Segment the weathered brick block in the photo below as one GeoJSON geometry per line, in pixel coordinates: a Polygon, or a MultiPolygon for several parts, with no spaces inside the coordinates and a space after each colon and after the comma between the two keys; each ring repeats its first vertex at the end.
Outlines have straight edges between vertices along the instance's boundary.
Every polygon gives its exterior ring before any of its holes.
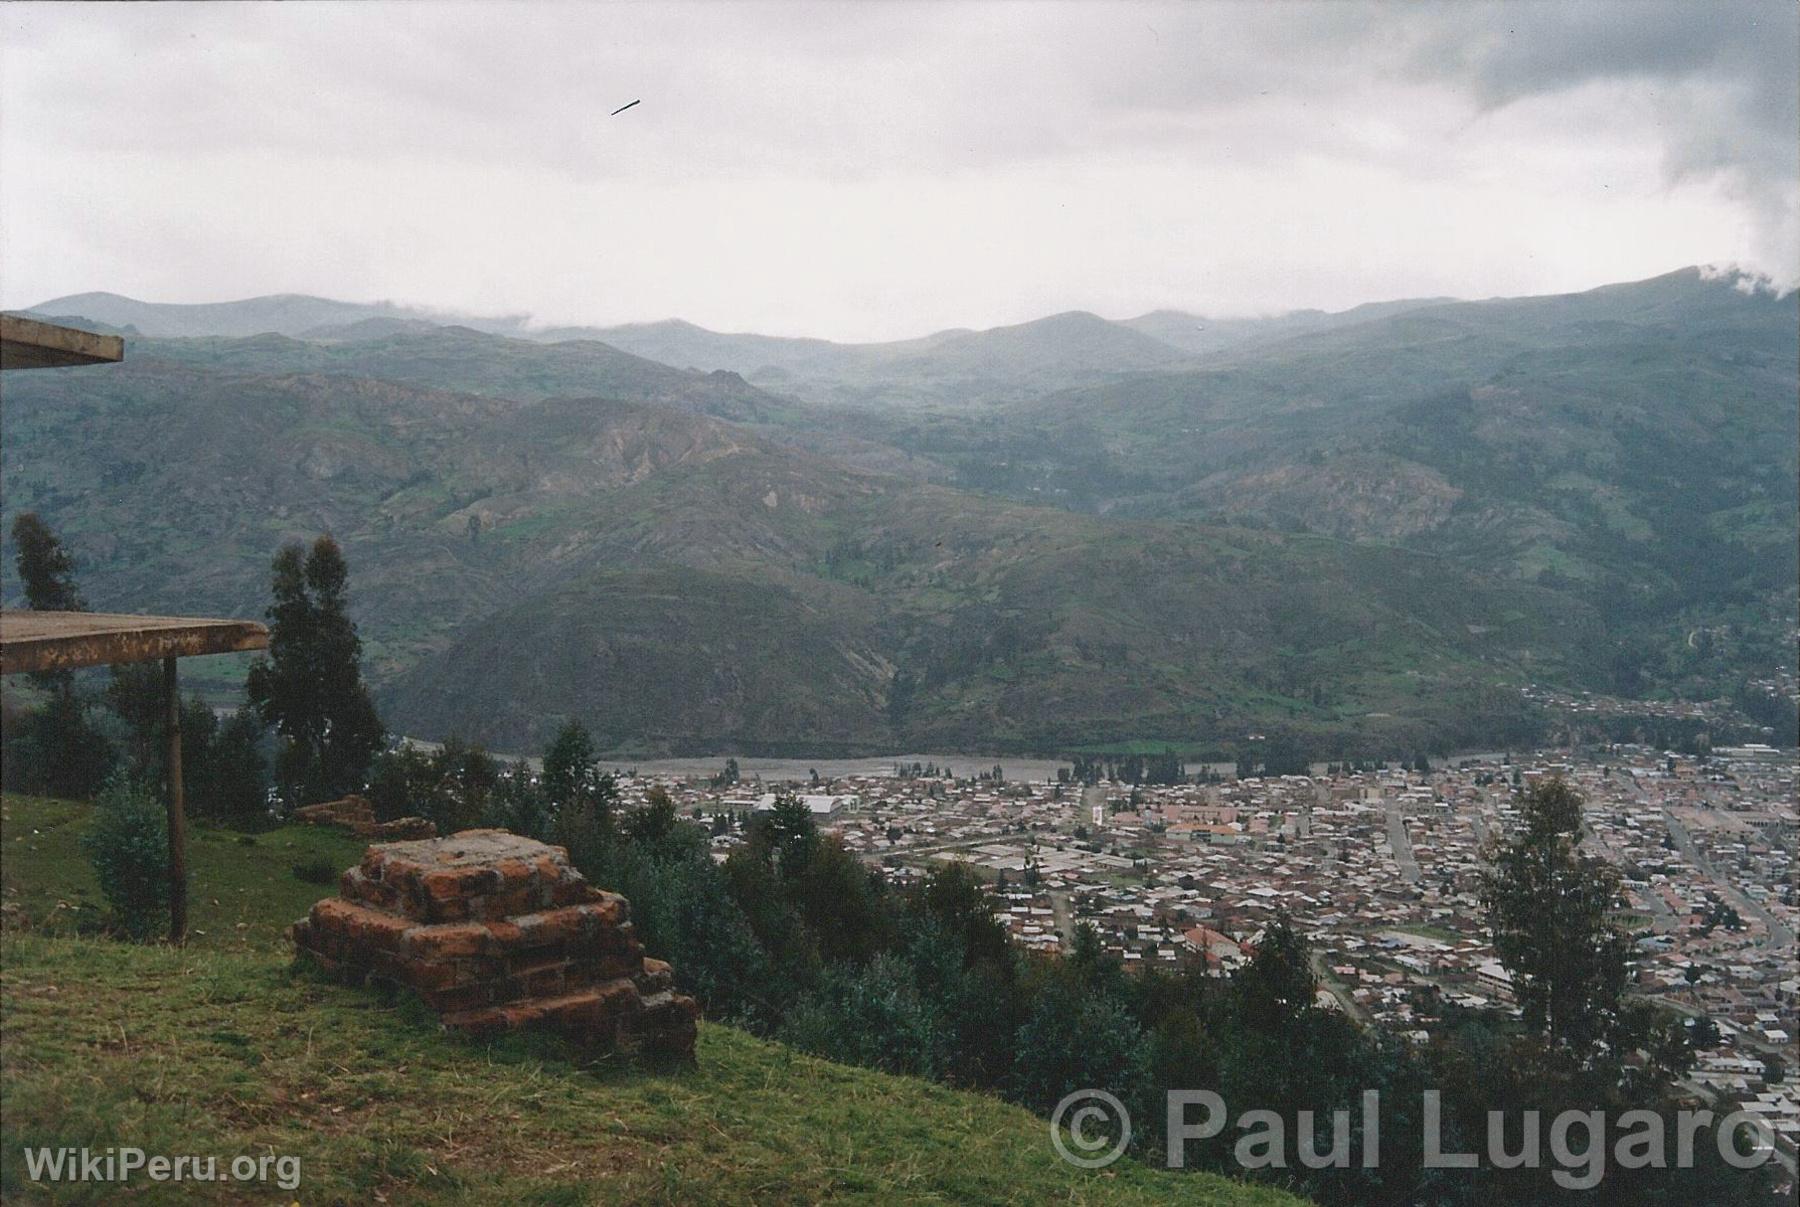
{"type": "Polygon", "coordinates": [[[382,823],[375,819],[373,808],[367,800],[355,794],[341,799],[304,806],[295,811],[297,818],[308,824],[333,826],[349,830],[361,837],[385,840],[423,839],[436,837],[436,827],[431,821],[418,817],[405,817],[382,823]]]}
{"type": "Polygon", "coordinates": [[[642,961],[642,970],[636,980],[641,992],[648,994],[673,988],[673,967],[665,961],[647,958],[642,961]]]}
{"type": "Polygon", "coordinates": [[[586,1044],[651,1050],[692,1059],[698,1012],[693,1000],[674,993],[670,965],[643,957],[626,898],[591,887],[569,862],[566,851],[501,831],[474,829],[443,839],[377,844],[339,880],[341,897],[322,901],[290,931],[294,943],[334,974],[353,981],[375,978],[411,988],[452,1027],[479,1033],[528,1026],[552,1027],[586,1044]]]}
{"type": "Polygon", "coordinates": [[[475,898],[470,903],[471,917],[481,920],[504,919],[542,909],[544,895],[530,886],[522,886],[475,898]]]}
{"type": "Polygon", "coordinates": [[[698,1008],[693,999],[668,991],[640,997],[640,1012],[620,1031],[619,1044],[629,1049],[669,1053],[691,1053],[697,1040],[698,1008]]]}
{"type": "Polygon", "coordinates": [[[343,898],[393,912],[398,902],[398,896],[393,887],[365,876],[360,868],[352,868],[345,871],[340,878],[340,893],[343,898]]]}
{"type": "Polygon", "coordinates": [[[475,923],[449,923],[434,925],[413,925],[404,932],[404,949],[406,954],[416,959],[436,961],[464,959],[490,954],[494,950],[492,934],[482,925],[475,923]]]}

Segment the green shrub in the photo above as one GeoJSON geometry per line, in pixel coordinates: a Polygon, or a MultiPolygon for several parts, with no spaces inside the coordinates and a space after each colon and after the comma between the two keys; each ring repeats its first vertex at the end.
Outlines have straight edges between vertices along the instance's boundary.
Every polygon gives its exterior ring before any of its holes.
{"type": "Polygon", "coordinates": [[[890,1072],[932,1077],[945,1074],[941,1033],[933,1004],[923,1000],[913,981],[912,970],[900,959],[883,953],[861,970],[842,963],[828,966],[819,989],[803,998],[789,1013],[779,1035],[792,1046],[833,1059],[890,1072]]]}
{"type": "Polygon", "coordinates": [[[115,913],[120,928],[140,941],[157,932],[166,921],[168,848],[165,812],[152,789],[119,774],[108,780],[98,794],[90,825],[82,839],[103,893],[115,913]]]}
{"type": "Polygon", "coordinates": [[[335,863],[321,856],[292,865],[292,874],[298,879],[307,883],[322,885],[334,883],[340,875],[335,863]]]}
{"type": "Polygon", "coordinates": [[[21,711],[9,700],[0,718],[3,725],[5,757],[0,763],[0,777],[8,790],[83,800],[92,798],[106,780],[117,760],[111,743],[89,720],[86,707],[73,692],[59,692],[36,711],[21,711]]]}

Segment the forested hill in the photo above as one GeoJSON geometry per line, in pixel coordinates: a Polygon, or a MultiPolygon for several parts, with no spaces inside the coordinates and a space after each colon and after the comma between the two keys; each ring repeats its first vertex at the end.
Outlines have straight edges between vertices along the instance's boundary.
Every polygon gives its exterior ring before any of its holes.
{"type": "Polygon", "coordinates": [[[1567,296],[1434,305],[1219,353],[1201,366],[1069,390],[983,419],[902,420],[889,437],[944,467],[950,480],[990,491],[1114,515],[1180,517],[1402,545],[1590,602],[1607,620],[1610,686],[1628,695],[1678,690],[1704,699],[1793,664],[1800,472],[1800,305],[1735,277],[1692,270],[1567,296]]]}
{"type": "Polygon", "coordinates": [[[129,338],[125,364],[7,378],[3,453],[9,509],[38,509],[73,549],[94,605],[260,614],[269,557],[281,541],[331,530],[345,546],[377,684],[396,729],[523,749],[575,715],[618,751],[875,751],[932,746],[1057,750],[1146,739],[1229,750],[1251,731],[1292,733],[1326,755],[1513,741],[1531,728],[1520,686],[1734,695],[1792,658],[1796,471],[1794,305],[1691,272],[1571,297],[1385,308],[1201,353],[1084,315],[1046,320],[1074,353],[1021,366],[1041,332],[1014,331],[1009,354],[933,336],[914,350],[943,382],[987,363],[1013,399],[841,407],[799,392],[769,393],[730,371],[677,369],[588,338],[548,344],[402,314],[328,313],[312,336],[129,338]]]}

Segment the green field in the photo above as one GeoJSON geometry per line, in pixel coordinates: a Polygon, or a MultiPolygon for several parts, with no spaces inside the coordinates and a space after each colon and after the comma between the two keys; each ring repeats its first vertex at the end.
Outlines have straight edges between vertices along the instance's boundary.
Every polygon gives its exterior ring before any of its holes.
{"type": "Polygon", "coordinates": [[[338,835],[288,827],[242,844],[235,834],[199,829],[192,850],[196,940],[185,949],[128,944],[76,932],[103,913],[76,840],[86,806],[6,797],[0,882],[8,919],[0,959],[5,1024],[0,1051],[5,1103],[0,1190],[8,1202],[107,1202],[106,1188],[45,1187],[26,1182],[22,1147],[138,1145],[150,1153],[297,1156],[303,1185],[296,1191],[216,1184],[139,1190],[141,1200],[494,1203],[859,1201],[1270,1204],[1297,1200],[1212,1176],[1157,1171],[1128,1159],[1100,1173],[1077,1172],[1053,1155],[1044,1121],[996,1099],[819,1060],[718,1024],[702,1027],[696,1069],[668,1071],[580,1059],[550,1042],[481,1044],[440,1034],[429,1016],[372,992],[327,984],[292,966],[280,931],[326,889],[294,877],[291,865],[313,855],[351,863],[361,844],[338,835]]]}

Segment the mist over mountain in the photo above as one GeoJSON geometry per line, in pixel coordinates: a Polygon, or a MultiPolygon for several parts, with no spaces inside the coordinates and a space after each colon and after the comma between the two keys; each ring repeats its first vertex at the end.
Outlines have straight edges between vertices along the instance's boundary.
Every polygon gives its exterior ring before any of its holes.
{"type": "Polygon", "coordinates": [[[452,326],[541,343],[596,342],[673,367],[732,372],[773,393],[800,395],[814,402],[846,406],[974,406],[1028,400],[1071,384],[1114,380],[1121,374],[1180,366],[1223,349],[1341,325],[1429,304],[1425,300],[1377,303],[1336,314],[1307,309],[1269,317],[1212,320],[1178,311],[1160,311],[1124,321],[1111,321],[1081,310],[988,330],[948,329],[913,339],[876,343],[839,343],[826,340],[715,332],[679,319],[605,327],[532,325],[520,318],[438,313],[384,303],[358,304],[290,294],[202,305],[153,304],[102,292],[53,298],[28,311],[152,337],[245,337],[268,334],[324,343],[362,343],[452,326]]]}
{"type": "Polygon", "coordinates": [[[109,324],[242,325],[277,318],[300,334],[130,336],[124,364],[8,380],[4,464],[12,506],[40,510],[75,550],[95,604],[258,615],[270,556],[281,541],[330,530],[345,544],[378,686],[397,729],[521,750],[575,716],[618,752],[1037,749],[1154,739],[1214,750],[1276,727],[1331,751],[1440,748],[1530,735],[1524,683],[1641,694],[1725,695],[1792,656],[1797,469],[1795,303],[1690,270],[1583,294],[1469,303],[1397,303],[1220,326],[1165,312],[1118,324],[1083,313],[876,346],[715,334],[680,323],[515,336],[309,299],[256,299],[248,311],[87,303],[109,324]]]}
{"type": "Polygon", "coordinates": [[[776,339],[750,335],[722,335],[679,322],[601,329],[593,335],[619,347],[670,363],[734,370],[758,385],[827,403],[851,406],[978,405],[1027,399],[1071,380],[1104,380],[1123,373],[1172,366],[1190,358],[1183,350],[1130,327],[1084,312],[1067,312],[1026,323],[982,331],[948,330],[913,340],[874,344],[835,344],[824,341],[776,339]]]}
{"type": "Polygon", "coordinates": [[[1265,317],[1241,318],[1211,318],[1178,310],[1159,310],[1126,320],[1122,324],[1172,346],[1196,355],[1354,324],[1431,305],[1455,301],[1445,297],[1366,303],[1338,313],[1314,309],[1298,310],[1265,317]]]}
{"type": "MultiPolygon", "coordinates": [[[[753,387],[731,372],[680,369],[638,357],[592,339],[543,344],[457,326],[407,327],[394,331],[357,325],[364,337],[296,339],[270,333],[241,339],[205,338],[145,342],[144,355],[151,360],[233,373],[272,376],[311,374],[409,383],[523,400],[583,394],[658,403],[730,418],[765,421],[793,409],[794,405],[753,387]]],[[[362,321],[387,325],[392,319],[362,321]]]]}
{"type": "Polygon", "coordinates": [[[273,295],[219,303],[186,304],[146,302],[106,292],[92,292],[55,298],[30,308],[27,313],[48,316],[77,316],[151,337],[183,337],[206,336],[245,337],[268,333],[298,336],[316,327],[347,324],[370,318],[424,318],[424,314],[386,303],[361,304],[297,294],[273,295]]]}

